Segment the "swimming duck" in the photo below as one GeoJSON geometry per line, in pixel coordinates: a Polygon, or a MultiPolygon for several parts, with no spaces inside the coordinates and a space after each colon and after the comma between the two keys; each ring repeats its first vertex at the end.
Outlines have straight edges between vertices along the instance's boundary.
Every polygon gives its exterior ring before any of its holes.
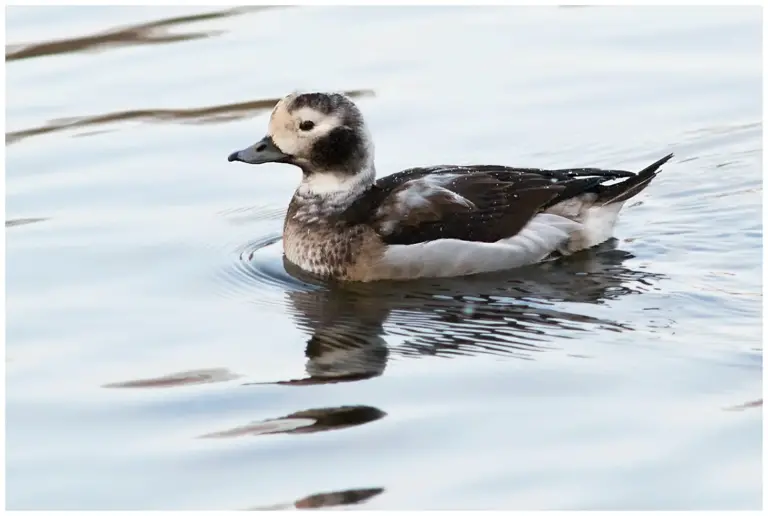
{"type": "Polygon", "coordinates": [[[252,164],[283,163],[299,167],[304,175],[288,207],[283,226],[283,253],[289,262],[317,277],[345,281],[404,280],[425,277],[461,276],[518,267],[567,255],[599,244],[611,238],[616,219],[624,203],[646,188],[672,154],[665,156],[637,173],[596,168],[544,169],[489,165],[445,165],[411,168],[376,180],[373,140],[359,108],[349,97],[334,92],[291,93],[280,100],[271,113],[267,135],[254,145],[230,154],[227,160],[252,164]]]}

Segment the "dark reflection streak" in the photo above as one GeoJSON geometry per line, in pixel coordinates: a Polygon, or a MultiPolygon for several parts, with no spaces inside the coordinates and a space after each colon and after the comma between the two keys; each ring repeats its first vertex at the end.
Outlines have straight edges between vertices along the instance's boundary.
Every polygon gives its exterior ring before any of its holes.
{"type": "Polygon", "coordinates": [[[161,377],[133,380],[102,385],[105,388],[165,388],[207,383],[217,383],[237,379],[241,375],[234,374],[226,369],[207,369],[201,370],[186,371],[167,375],[161,377]]]}
{"type": "Polygon", "coordinates": [[[5,226],[10,227],[28,224],[48,220],[47,218],[21,218],[17,219],[10,219],[5,221],[5,226]]]}
{"type": "Polygon", "coordinates": [[[759,399],[753,401],[744,403],[739,405],[727,407],[723,410],[732,411],[739,411],[744,410],[750,408],[755,408],[762,407],[763,403],[763,399],[759,399]]]}
{"type": "Polygon", "coordinates": [[[311,409],[298,412],[276,419],[269,419],[252,423],[227,430],[214,432],[200,436],[200,438],[227,438],[260,435],[281,434],[302,434],[344,429],[372,422],[385,417],[386,413],[376,408],[367,406],[344,406],[346,407],[311,409]]]}
{"type": "Polygon", "coordinates": [[[291,508],[304,509],[309,509],[359,504],[365,502],[378,495],[384,492],[384,488],[365,488],[361,489],[352,489],[341,491],[314,494],[298,500],[293,503],[262,507],[256,507],[247,510],[265,511],[266,510],[282,510],[291,508]]]}
{"type": "MultiPolygon", "coordinates": [[[[192,124],[216,123],[255,116],[258,113],[272,109],[280,99],[261,99],[255,100],[197,108],[177,109],[143,109],[123,111],[101,115],[78,117],[55,120],[44,126],[6,133],[6,144],[12,144],[29,137],[64,130],[123,121],[137,120],[147,122],[174,122],[192,124]]],[[[372,94],[372,90],[353,90],[344,92],[352,98],[372,94]]]]}
{"type": "Polygon", "coordinates": [[[249,382],[242,384],[246,386],[251,385],[274,385],[297,386],[335,384],[340,383],[351,382],[369,379],[379,375],[375,373],[351,373],[338,377],[312,377],[282,381],[266,382],[249,382]]]}
{"type": "Polygon", "coordinates": [[[269,6],[252,6],[248,7],[240,7],[226,10],[175,17],[157,21],[125,27],[87,36],[57,40],[39,43],[19,44],[6,45],[6,62],[45,56],[98,50],[133,45],[161,44],[202,38],[218,34],[214,32],[201,32],[182,34],[168,34],[163,30],[173,26],[222,18],[240,14],[250,11],[268,8],[269,6]]]}

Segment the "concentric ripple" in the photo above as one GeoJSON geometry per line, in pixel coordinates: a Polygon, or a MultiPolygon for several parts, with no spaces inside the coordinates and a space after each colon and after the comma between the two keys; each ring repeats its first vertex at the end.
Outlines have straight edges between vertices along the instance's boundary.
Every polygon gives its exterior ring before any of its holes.
{"type": "Polygon", "coordinates": [[[288,273],[283,263],[283,252],[280,242],[282,237],[275,233],[262,236],[239,246],[228,253],[226,265],[218,271],[217,279],[221,281],[219,287],[229,297],[240,298],[253,303],[268,305],[282,305],[285,301],[284,292],[298,290],[305,290],[313,286],[301,281],[288,273]]]}

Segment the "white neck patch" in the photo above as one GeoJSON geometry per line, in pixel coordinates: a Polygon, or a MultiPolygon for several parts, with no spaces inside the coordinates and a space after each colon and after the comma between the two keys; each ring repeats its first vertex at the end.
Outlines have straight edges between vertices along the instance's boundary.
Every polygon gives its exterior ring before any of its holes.
{"type": "Polygon", "coordinates": [[[333,172],[314,173],[303,179],[298,189],[298,193],[303,196],[334,196],[340,194],[351,194],[360,192],[373,182],[374,175],[372,170],[364,170],[352,176],[333,172]]]}
{"type": "Polygon", "coordinates": [[[330,172],[315,173],[308,177],[305,176],[295,193],[295,198],[299,200],[299,206],[293,218],[301,222],[310,223],[318,222],[322,218],[342,211],[349,207],[358,197],[362,195],[373,182],[374,176],[373,169],[359,172],[353,176],[330,172]]]}

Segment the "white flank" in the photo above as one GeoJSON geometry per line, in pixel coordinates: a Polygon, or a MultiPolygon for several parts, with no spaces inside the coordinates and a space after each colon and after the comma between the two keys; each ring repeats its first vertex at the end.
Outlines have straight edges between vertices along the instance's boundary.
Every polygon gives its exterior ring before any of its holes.
{"type": "Polygon", "coordinates": [[[621,202],[600,206],[596,205],[589,208],[585,211],[582,221],[583,227],[582,233],[583,245],[588,248],[604,242],[612,237],[614,228],[620,211],[625,203],[621,202]]]}
{"type": "Polygon", "coordinates": [[[539,262],[566,241],[572,232],[582,229],[582,224],[554,214],[542,213],[537,215],[515,236],[491,243],[446,239],[410,245],[391,245],[384,254],[380,263],[390,279],[402,279],[422,277],[447,277],[481,273],[518,267],[539,262]]]}
{"type": "Polygon", "coordinates": [[[623,202],[604,205],[598,205],[594,204],[596,196],[592,194],[586,194],[581,196],[572,198],[557,204],[548,209],[547,212],[575,220],[582,224],[582,229],[574,234],[568,244],[559,250],[568,254],[592,247],[604,242],[613,236],[613,230],[618,218],[619,213],[623,206],[623,202]]]}

